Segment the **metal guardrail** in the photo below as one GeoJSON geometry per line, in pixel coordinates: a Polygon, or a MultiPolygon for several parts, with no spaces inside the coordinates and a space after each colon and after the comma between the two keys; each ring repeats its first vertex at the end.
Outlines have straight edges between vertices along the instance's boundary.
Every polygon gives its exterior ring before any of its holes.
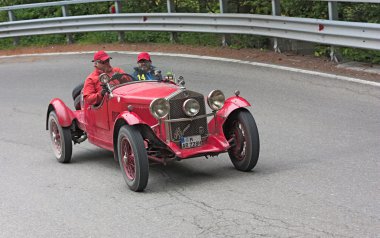
{"type": "Polygon", "coordinates": [[[118,2],[121,0],[68,0],[66,1],[48,2],[38,3],[26,4],[16,5],[12,6],[0,7],[0,11],[4,11],[15,10],[32,8],[49,7],[58,6],[62,6],[74,4],[90,3],[107,2],[118,2]]]}
{"type": "MultiPolygon", "coordinates": [[[[114,2],[115,12],[116,13],[120,13],[121,5],[121,0],[66,0],[64,1],[48,2],[38,3],[26,4],[16,5],[12,6],[0,7],[0,11],[7,11],[8,13],[9,21],[12,22],[17,20],[14,13],[15,10],[46,7],[57,7],[57,6],[61,7],[61,9],[63,17],[67,17],[69,16],[68,5],[79,4],[89,3],[110,2],[114,2]]],[[[73,43],[73,39],[71,35],[67,33],[66,38],[67,36],[67,42],[69,43],[73,43]]],[[[124,33],[123,32],[119,32],[119,41],[123,41],[124,37],[124,33]]],[[[14,38],[14,45],[17,45],[19,40],[18,38],[14,38]]],[[[1,28],[1,23],[0,26],[1,28]]]]}
{"type": "Polygon", "coordinates": [[[329,20],[288,17],[279,16],[281,12],[280,7],[280,0],[272,0],[272,6],[273,16],[249,14],[235,14],[223,13],[228,0],[219,0],[222,14],[216,14],[172,13],[172,0],[167,0],[168,13],[136,14],[120,14],[120,0],[70,0],[64,1],[40,3],[0,7],[0,11],[8,11],[9,22],[0,23],[0,38],[15,37],[34,35],[53,34],[67,34],[70,43],[70,33],[105,31],[119,31],[119,39],[123,38],[123,31],[151,31],[174,32],[200,32],[230,34],[248,34],[291,39],[331,45],[336,45],[360,48],[380,50],[380,24],[351,22],[337,21],[337,2],[374,3],[380,3],[380,0],[308,0],[312,1],[328,1],[329,13],[329,20]],[[72,4],[93,3],[96,2],[115,2],[116,14],[109,14],[68,17],[66,6],[72,4]],[[62,7],[63,17],[16,21],[13,14],[15,9],[58,6],[62,7]]]}
{"type": "Polygon", "coordinates": [[[362,48],[380,50],[380,24],[336,21],[315,19],[246,14],[202,14],[170,13],[172,14],[160,13],[156,14],[113,14],[82,16],[63,17],[55,18],[8,22],[0,24],[0,38],[30,35],[85,32],[108,31],[148,31],[171,32],[197,32],[218,33],[241,34],[249,34],[276,37],[328,44],[362,48]]]}

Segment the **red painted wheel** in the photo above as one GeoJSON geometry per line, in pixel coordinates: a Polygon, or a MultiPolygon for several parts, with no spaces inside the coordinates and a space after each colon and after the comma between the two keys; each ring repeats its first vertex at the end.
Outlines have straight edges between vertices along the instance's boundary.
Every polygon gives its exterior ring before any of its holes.
{"type": "Polygon", "coordinates": [[[144,144],[144,140],[139,132],[136,128],[126,125],[120,128],[118,137],[117,152],[118,158],[122,173],[126,183],[132,191],[143,191],[147,185],[148,180],[149,176],[149,166],[147,154],[144,144]]]}
{"type": "Polygon", "coordinates": [[[256,166],[259,156],[260,147],[258,130],[254,119],[250,112],[245,110],[242,110],[235,113],[229,117],[224,128],[224,132],[228,140],[233,139],[232,142],[231,147],[228,152],[231,160],[236,169],[243,171],[250,171],[256,166]]]}
{"type": "Polygon", "coordinates": [[[136,169],[135,168],[135,155],[131,147],[129,139],[126,137],[122,137],[121,140],[120,144],[121,143],[120,147],[121,151],[121,159],[124,171],[129,180],[134,180],[135,178],[136,169]]]}
{"type": "Polygon", "coordinates": [[[51,141],[52,148],[55,155],[58,161],[62,163],[68,163],[71,161],[72,151],[72,145],[71,132],[69,128],[62,128],[59,123],[58,120],[56,113],[52,110],[49,115],[48,121],[48,125],[51,141]]]}

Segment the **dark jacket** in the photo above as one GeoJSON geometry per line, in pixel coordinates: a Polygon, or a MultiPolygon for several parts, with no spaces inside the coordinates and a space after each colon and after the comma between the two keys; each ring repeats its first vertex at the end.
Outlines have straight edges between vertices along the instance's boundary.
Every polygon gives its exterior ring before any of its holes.
{"type": "Polygon", "coordinates": [[[156,77],[155,74],[156,68],[153,66],[151,66],[149,70],[146,72],[147,71],[143,71],[138,67],[134,67],[134,71],[135,70],[132,75],[134,81],[145,80],[159,80],[161,79],[156,77]]]}

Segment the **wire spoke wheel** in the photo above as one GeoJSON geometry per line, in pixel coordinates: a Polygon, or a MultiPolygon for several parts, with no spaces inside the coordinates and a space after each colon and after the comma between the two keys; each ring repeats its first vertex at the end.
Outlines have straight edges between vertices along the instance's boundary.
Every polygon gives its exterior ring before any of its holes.
{"type": "Polygon", "coordinates": [[[143,191],[147,185],[148,180],[149,176],[149,166],[147,152],[145,148],[144,141],[141,135],[137,129],[129,125],[125,125],[120,128],[118,136],[117,147],[117,155],[123,176],[125,181],[129,188],[133,191],[143,191]]]}
{"type": "Polygon", "coordinates": [[[245,136],[245,132],[242,127],[241,123],[238,121],[234,121],[231,132],[232,132],[231,137],[234,138],[235,144],[236,145],[231,148],[231,153],[233,153],[237,160],[240,161],[244,159],[246,155],[246,146],[247,144],[245,136]]]}
{"type": "Polygon", "coordinates": [[[127,177],[131,180],[134,180],[135,178],[135,156],[132,150],[129,140],[125,137],[123,137],[121,143],[121,151],[123,167],[127,177]]]}
{"type": "Polygon", "coordinates": [[[256,124],[254,119],[250,112],[245,110],[241,110],[236,112],[230,116],[225,124],[224,128],[224,132],[228,140],[232,140],[231,146],[228,152],[231,160],[236,169],[243,171],[249,171],[253,169],[257,163],[259,155],[260,146],[259,141],[259,136],[256,124]]]}
{"type": "Polygon", "coordinates": [[[72,151],[72,145],[71,132],[69,128],[64,128],[60,126],[56,113],[52,110],[49,115],[48,122],[48,127],[50,135],[51,141],[51,145],[55,156],[59,162],[63,163],[67,163],[71,161],[72,151]]]}
{"type": "Polygon", "coordinates": [[[51,130],[50,132],[52,144],[53,149],[54,153],[57,157],[60,157],[62,153],[62,144],[61,135],[58,129],[58,126],[55,120],[51,120],[50,122],[50,126],[51,130]]]}

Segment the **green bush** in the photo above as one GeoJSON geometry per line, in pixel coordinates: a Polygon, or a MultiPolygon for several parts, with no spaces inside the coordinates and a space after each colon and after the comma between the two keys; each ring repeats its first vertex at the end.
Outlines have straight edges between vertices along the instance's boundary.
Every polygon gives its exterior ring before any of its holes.
{"type": "Polygon", "coordinates": [[[348,59],[361,62],[378,63],[380,63],[380,51],[370,50],[357,49],[349,48],[344,48],[340,51],[342,51],[342,55],[347,59],[348,59]]]}
{"type": "Polygon", "coordinates": [[[158,43],[165,43],[169,42],[169,33],[165,32],[149,32],[139,31],[137,32],[125,32],[125,38],[126,42],[136,42],[141,43],[145,42],[158,43]]]}
{"type": "Polygon", "coordinates": [[[118,40],[118,34],[114,32],[92,32],[88,33],[77,33],[73,35],[74,42],[77,42],[81,44],[91,44],[110,43],[117,42],[118,40]]]}
{"type": "Polygon", "coordinates": [[[208,33],[187,33],[183,32],[185,33],[179,33],[178,36],[179,42],[182,44],[192,45],[209,46],[217,46],[221,44],[221,35],[214,34],[208,33]]]}

